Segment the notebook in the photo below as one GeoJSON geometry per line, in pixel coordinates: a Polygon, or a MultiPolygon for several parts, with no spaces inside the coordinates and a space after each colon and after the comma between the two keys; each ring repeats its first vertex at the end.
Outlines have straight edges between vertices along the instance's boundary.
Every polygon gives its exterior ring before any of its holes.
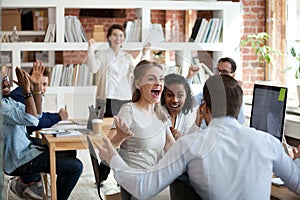
{"type": "Polygon", "coordinates": [[[284,132],[284,125],[286,108],[287,94],[287,88],[283,87],[274,86],[266,85],[254,84],[254,85],[251,114],[250,121],[250,126],[255,128],[269,133],[281,141],[282,141],[284,132]]]}

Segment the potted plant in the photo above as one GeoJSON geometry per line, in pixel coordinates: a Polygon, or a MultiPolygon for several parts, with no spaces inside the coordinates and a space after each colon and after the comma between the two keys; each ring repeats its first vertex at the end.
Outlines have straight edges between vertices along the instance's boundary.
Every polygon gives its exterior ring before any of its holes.
{"type": "Polygon", "coordinates": [[[240,41],[240,46],[242,47],[246,46],[250,44],[251,48],[253,49],[255,53],[258,57],[259,62],[265,64],[265,80],[270,80],[270,73],[271,73],[268,67],[269,66],[270,68],[274,59],[274,56],[278,55],[282,55],[280,51],[272,48],[272,47],[268,45],[269,38],[269,34],[265,32],[261,32],[256,34],[251,34],[246,37],[246,39],[240,41]]]}
{"type": "MultiPolygon", "coordinates": [[[[294,56],[295,60],[296,58],[297,64],[295,72],[295,78],[298,79],[300,78],[300,55],[299,53],[297,54],[294,47],[292,47],[290,51],[290,52],[293,58],[294,56]]],[[[294,68],[290,66],[288,69],[294,68]]]]}
{"type": "MultiPolygon", "coordinates": [[[[300,78],[300,53],[296,53],[296,51],[294,47],[293,46],[290,50],[291,55],[295,60],[296,64],[296,68],[292,66],[289,66],[286,70],[296,69],[295,70],[295,75],[294,73],[295,78],[299,80],[300,78]]],[[[297,83],[297,92],[298,96],[299,108],[300,106],[300,83],[298,80],[297,83]]]]}

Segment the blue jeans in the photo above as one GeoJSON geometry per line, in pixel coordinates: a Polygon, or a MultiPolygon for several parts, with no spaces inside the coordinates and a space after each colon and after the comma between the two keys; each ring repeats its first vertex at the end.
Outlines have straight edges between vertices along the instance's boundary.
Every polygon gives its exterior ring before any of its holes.
{"type": "MultiPolygon", "coordinates": [[[[83,168],[82,162],[78,159],[72,156],[59,155],[62,152],[56,152],[56,158],[57,188],[57,200],[67,200],[69,196],[76,184],[82,172],[83,168]]],[[[43,173],[50,173],[50,160],[48,151],[44,151],[44,152],[29,162],[21,166],[9,175],[20,176],[22,181],[23,177],[26,181],[26,176],[21,176],[25,174],[28,175],[43,173]]]]}

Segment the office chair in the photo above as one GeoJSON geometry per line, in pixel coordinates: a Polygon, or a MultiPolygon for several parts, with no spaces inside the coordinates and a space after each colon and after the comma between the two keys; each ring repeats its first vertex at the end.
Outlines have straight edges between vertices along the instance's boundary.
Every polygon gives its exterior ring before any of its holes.
{"type": "Polygon", "coordinates": [[[180,200],[184,199],[193,200],[202,200],[202,199],[194,190],[190,185],[184,182],[179,179],[176,179],[171,185],[173,186],[171,187],[170,188],[170,194],[171,200],[180,200]]]}
{"type": "Polygon", "coordinates": [[[89,137],[87,135],[88,146],[91,159],[93,169],[96,183],[98,195],[101,200],[103,200],[103,198],[102,198],[100,189],[101,185],[99,170],[100,170],[100,165],[98,161],[98,159],[96,155],[96,153],[94,149],[91,141],[89,137]]]}

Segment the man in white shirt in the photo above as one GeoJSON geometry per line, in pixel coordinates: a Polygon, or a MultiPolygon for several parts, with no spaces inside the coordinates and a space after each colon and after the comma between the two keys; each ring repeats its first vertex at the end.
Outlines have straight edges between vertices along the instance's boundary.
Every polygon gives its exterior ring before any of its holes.
{"type": "Polygon", "coordinates": [[[299,153],[296,153],[294,161],[287,155],[278,139],[265,132],[242,126],[237,120],[242,101],[243,92],[238,82],[230,76],[221,74],[210,77],[206,82],[203,90],[204,104],[200,107],[206,121],[209,125],[206,129],[187,135],[178,139],[157,165],[149,169],[140,170],[131,168],[124,162],[110,143],[108,139],[104,137],[105,145],[98,146],[100,158],[106,161],[114,171],[115,177],[118,183],[133,195],[138,198],[147,199],[155,195],[166,187],[175,180],[178,176],[187,171],[189,176],[191,185],[202,199],[270,199],[271,184],[273,173],[284,181],[286,186],[295,193],[300,194],[300,172],[299,168],[300,164],[299,153]]]}
{"type": "MultiPolygon", "coordinates": [[[[214,74],[218,75],[219,74],[226,74],[231,76],[235,78],[235,74],[237,67],[236,63],[232,58],[228,57],[223,57],[218,60],[217,66],[218,67],[214,68],[214,74]]],[[[188,74],[186,78],[190,85],[191,83],[192,85],[192,80],[195,75],[199,73],[200,69],[198,66],[192,65],[191,65],[189,69],[188,74]]],[[[244,107],[244,103],[243,103],[240,109],[240,111],[238,117],[238,121],[242,124],[244,124],[245,120],[244,107]]],[[[203,95],[202,90],[201,92],[197,94],[194,96],[196,101],[197,105],[200,105],[201,100],[203,99],[203,95]]],[[[201,127],[204,128],[206,127],[206,124],[204,123],[203,122],[201,127]]],[[[242,83],[243,82],[239,81],[239,84],[242,85],[242,83]]]]}

